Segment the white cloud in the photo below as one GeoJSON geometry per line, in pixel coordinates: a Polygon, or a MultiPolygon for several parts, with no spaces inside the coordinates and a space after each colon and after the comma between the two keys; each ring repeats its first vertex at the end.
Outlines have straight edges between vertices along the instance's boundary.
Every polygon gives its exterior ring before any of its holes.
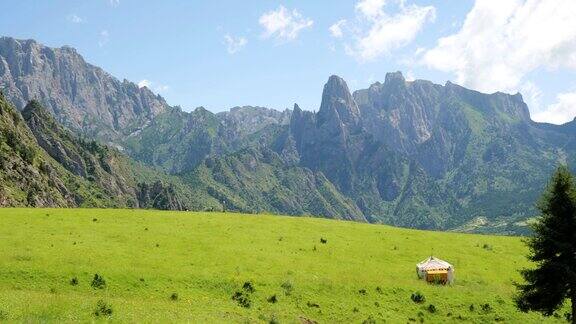
{"type": "Polygon", "coordinates": [[[264,29],[263,37],[266,38],[274,37],[277,41],[291,41],[297,38],[299,33],[303,30],[312,26],[314,21],[303,16],[295,9],[290,11],[281,5],[278,9],[263,14],[259,19],[259,23],[264,29]]]}
{"type": "Polygon", "coordinates": [[[346,20],[345,19],[341,19],[330,27],[329,30],[332,36],[336,38],[341,38],[343,35],[342,27],[346,24],[346,20]]]}
{"type": "Polygon", "coordinates": [[[115,7],[119,5],[120,4],[120,0],[108,0],[109,4],[113,7],[115,7]]]}
{"type": "Polygon", "coordinates": [[[415,80],[416,79],[412,70],[408,70],[406,75],[405,80],[410,82],[415,80]]]}
{"type": "Polygon", "coordinates": [[[229,54],[234,54],[239,51],[247,45],[247,39],[243,37],[234,37],[228,34],[227,34],[225,35],[224,36],[224,42],[226,46],[227,50],[229,54]]]}
{"type": "Polygon", "coordinates": [[[149,89],[158,93],[166,92],[169,88],[169,86],[161,84],[158,84],[149,80],[145,79],[143,79],[137,83],[138,87],[141,88],[145,87],[149,89]]]}
{"type": "Polygon", "coordinates": [[[561,93],[556,96],[555,103],[546,106],[542,104],[542,100],[543,94],[539,87],[531,81],[527,81],[520,86],[520,91],[522,94],[524,101],[530,109],[532,120],[539,122],[545,122],[555,124],[562,124],[573,120],[576,116],[576,91],[561,93]]]}
{"type": "Polygon", "coordinates": [[[83,23],[84,21],[84,19],[73,13],[69,15],[68,14],[67,18],[70,22],[75,23],[83,23]]]}
{"type": "MultiPolygon", "coordinates": [[[[485,92],[503,91],[512,92],[519,90],[526,81],[525,78],[527,74],[540,68],[550,69],[567,68],[576,68],[576,4],[575,0],[476,0],[472,9],[467,15],[463,25],[457,33],[439,39],[435,47],[424,52],[421,58],[421,62],[431,68],[455,74],[457,83],[485,92]]],[[[559,112],[563,106],[559,103],[554,109],[559,112]]],[[[559,98],[566,102],[566,97],[559,98]]]]}
{"type": "Polygon", "coordinates": [[[572,120],[576,117],[576,91],[574,92],[559,93],[556,98],[556,103],[550,105],[543,110],[537,111],[532,114],[532,119],[536,121],[542,122],[546,122],[556,124],[562,124],[568,122],[572,120]]]}
{"type": "Polygon", "coordinates": [[[370,19],[376,19],[379,17],[384,15],[384,7],[386,3],[386,0],[360,0],[356,6],[356,10],[360,11],[363,15],[370,19]]]}
{"type": "Polygon", "coordinates": [[[109,41],[109,33],[107,30],[103,30],[99,33],[99,37],[98,46],[101,47],[105,46],[109,41]]]}
{"type": "MultiPolygon", "coordinates": [[[[393,14],[387,12],[386,10],[390,4],[383,0],[360,0],[355,7],[357,13],[355,23],[348,32],[354,41],[345,44],[346,53],[357,58],[359,61],[369,61],[390,53],[390,51],[403,47],[413,41],[426,22],[435,20],[435,8],[432,6],[420,6],[413,4],[406,4],[406,0],[395,0],[391,2],[398,8],[397,12],[393,14]]],[[[335,29],[343,34],[342,25],[336,25],[335,29]]],[[[333,32],[332,36],[337,36],[333,32]]]]}
{"type": "Polygon", "coordinates": [[[140,81],[139,81],[137,85],[138,85],[139,88],[146,87],[150,88],[151,86],[151,82],[149,80],[145,79],[144,79],[140,81]]]}
{"type": "Polygon", "coordinates": [[[527,105],[529,107],[530,111],[537,112],[542,109],[541,105],[542,97],[542,92],[537,85],[530,81],[528,81],[520,86],[520,91],[522,95],[524,101],[527,105]]]}

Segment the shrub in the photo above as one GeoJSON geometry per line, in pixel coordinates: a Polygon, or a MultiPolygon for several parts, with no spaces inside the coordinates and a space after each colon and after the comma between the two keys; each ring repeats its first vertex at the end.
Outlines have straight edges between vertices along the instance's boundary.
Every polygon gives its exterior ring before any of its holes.
{"type": "Polygon", "coordinates": [[[361,289],[357,292],[362,295],[366,295],[367,293],[366,289],[361,289]]]}
{"type": "Polygon", "coordinates": [[[354,307],[353,310],[354,313],[358,313],[359,312],[359,308],[358,307],[354,307]]]}
{"type": "Polygon", "coordinates": [[[173,301],[177,301],[179,298],[178,294],[175,292],[171,294],[170,299],[173,301]]]}
{"type": "Polygon", "coordinates": [[[475,309],[475,308],[474,304],[471,304],[469,307],[469,309],[472,313],[475,309]]]}
{"type": "Polygon", "coordinates": [[[251,293],[255,292],[255,289],[253,285],[250,281],[248,281],[244,283],[242,289],[243,287],[243,290],[249,293],[251,293]]]}
{"type": "Polygon", "coordinates": [[[280,323],[278,319],[277,319],[275,315],[273,315],[269,321],[268,323],[271,324],[278,324],[280,323]]]}
{"type": "Polygon", "coordinates": [[[326,244],[327,243],[327,239],[323,238],[321,238],[320,241],[322,244],[326,244]]]}
{"type": "Polygon", "coordinates": [[[70,285],[74,286],[78,285],[79,281],[78,281],[77,277],[73,277],[70,281],[70,285]]]}
{"type": "Polygon", "coordinates": [[[376,324],[376,320],[371,316],[370,316],[361,323],[363,324],[376,324]]]}
{"type": "Polygon", "coordinates": [[[100,300],[97,302],[97,306],[95,310],[94,311],[94,315],[98,317],[99,316],[111,316],[113,312],[111,305],[107,304],[104,300],[100,300]]]}
{"type": "Polygon", "coordinates": [[[425,296],[420,292],[414,292],[416,293],[412,293],[411,298],[412,301],[419,304],[425,302],[425,296]]]}
{"type": "Polygon", "coordinates": [[[250,308],[251,304],[251,303],[250,299],[248,295],[240,291],[236,291],[232,297],[232,301],[233,300],[237,302],[239,306],[246,308],[250,308]]]}
{"type": "Polygon", "coordinates": [[[97,274],[95,274],[93,279],[91,285],[94,289],[103,289],[106,287],[106,283],[105,279],[101,276],[97,274]]]}
{"type": "Polygon", "coordinates": [[[492,309],[491,305],[487,303],[482,305],[481,306],[482,311],[486,312],[490,312],[492,309]]]}
{"type": "Polygon", "coordinates": [[[378,286],[377,288],[376,286],[376,292],[378,292],[380,294],[384,293],[383,292],[382,288],[378,286]]]}
{"type": "Polygon", "coordinates": [[[318,303],[317,305],[317,303],[308,301],[307,304],[308,307],[314,308],[318,308],[320,307],[318,303]]]}
{"type": "Polygon", "coordinates": [[[436,313],[437,309],[436,309],[435,305],[431,304],[427,307],[428,312],[434,314],[432,313],[436,313]]]}
{"type": "Polygon", "coordinates": [[[0,310],[0,321],[3,321],[8,320],[8,313],[2,310],[0,310]]]}
{"type": "Polygon", "coordinates": [[[566,321],[571,322],[572,322],[572,314],[570,312],[566,312],[564,315],[564,316],[566,320],[566,321]]]}
{"type": "Polygon", "coordinates": [[[266,300],[270,303],[277,303],[278,300],[277,299],[276,295],[273,295],[271,296],[266,300]]]}
{"type": "Polygon", "coordinates": [[[286,296],[288,296],[292,293],[293,289],[293,286],[291,282],[289,281],[285,281],[287,282],[282,283],[281,287],[284,289],[284,292],[286,296]]]}

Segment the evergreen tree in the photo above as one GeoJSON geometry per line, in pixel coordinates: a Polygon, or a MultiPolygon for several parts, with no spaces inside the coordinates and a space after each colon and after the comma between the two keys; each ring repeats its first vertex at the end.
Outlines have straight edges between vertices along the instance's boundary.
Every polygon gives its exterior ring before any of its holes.
{"type": "Polygon", "coordinates": [[[534,235],[526,242],[530,250],[528,258],[536,264],[536,269],[525,269],[520,271],[526,283],[517,285],[519,292],[515,300],[518,308],[523,311],[537,311],[549,316],[562,307],[567,298],[571,300],[572,308],[571,318],[572,324],[576,323],[576,194],[573,177],[567,167],[562,166],[557,169],[547,190],[538,206],[541,216],[534,226],[534,235]]]}

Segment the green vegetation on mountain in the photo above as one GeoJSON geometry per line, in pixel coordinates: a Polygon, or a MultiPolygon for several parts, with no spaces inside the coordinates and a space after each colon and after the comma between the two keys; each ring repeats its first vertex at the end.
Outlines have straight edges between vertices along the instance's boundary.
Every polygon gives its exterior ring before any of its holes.
{"type": "Polygon", "coordinates": [[[184,180],[200,191],[204,191],[222,203],[224,209],[255,213],[268,212],[293,215],[312,215],[331,218],[357,220],[364,220],[362,214],[352,201],[341,194],[325,177],[322,173],[315,173],[308,169],[296,166],[285,166],[280,156],[275,152],[266,148],[247,148],[222,158],[208,158],[192,172],[183,176],[184,180]]]}
{"type": "Polygon", "coordinates": [[[515,290],[513,282],[521,279],[518,270],[532,265],[525,258],[527,250],[520,238],[420,231],[377,225],[309,218],[235,214],[132,210],[58,209],[0,209],[0,236],[4,247],[0,252],[0,317],[10,322],[86,322],[97,321],[134,322],[221,322],[340,323],[383,322],[402,323],[422,320],[426,323],[494,322],[517,323],[563,323],[567,308],[557,311],[558,317],[546,318],[536,313],[522,313],[515,308],[513,297],[515,290]],[[455,283],[450,286],[439,286],[417,279],[414,265],[432,254],[455,265],[455,283]]]}
{"type": "Polygon", "coordinates": [[[0,93],[0,103],[2,118],[0,126],[2,143],[2,160],[0,175],[3,179],[0,194],[1,206],[42,206],[121,207],[169,209],[201,208],[195,204],[193,191],[178,179],[146,167],[132,160],[114,149],[93,141],[88,141],[73,134],[59,125],[49,113],[36,101],[30,102],[21,113],[8,103],[0,93]]]}
{"type": "MultiPolygon", "coordinates": [[[[71,47],[52,49],[32,41],[2,37],[0,41],[0,61],[5,62],[0,78],[0,85],[8,98],[21,110],[29,100],[37,98],[59,124],[85,136],[78,140],[75,133],[64,136],[61,131],[54,133],[47,124],[40,133],[31,128],[40,146],[66,170],[75,176],[74,180],[66,173],[57,176],[67,189],[54,196],[56,205],[127,206],[205,210],[229,208],[249,212],[265,211],[361,220],[409,227],[507,233],[524,233],[528,231],[527,222],[537,214],[535,203],[548,178],[558,164],[573,164],[576,159],[576,121],[559,126],[533,122],[520,94],[480,93],[449,82],[442,85],[423,80],[406,81],[400,72],[386,74],[384,82],[351,93],[345,81],[336,76],[330,77],[324,88],[319,112],[302,111],[297,105],[292,111],[246,106],[215,114],[201,107],[189,112],[173,107],[147,89],[126,81],[122,82],[86,62],[71,47]],[[273,162],[263,162],[261,171],[239,167],[247,157],[270,156],[269,150],[276,154],[273,162]],[[30,57],[30,67],[20,70],[26,57],[30,57]],[[119,150],[97,144],[92,140],[103,141],[119,150]],[[135,163],[120,152],[143,164],[135,163]]],[[[21,148],[11,148],[10,153],[29,159],[34,149],[27,151],[25,143],[21,148]]],[[[28,194],[26,189],[16,195],[20,201],[28,194]]],[[[35,192],[49,190],[39,185],[35,192]]]]}

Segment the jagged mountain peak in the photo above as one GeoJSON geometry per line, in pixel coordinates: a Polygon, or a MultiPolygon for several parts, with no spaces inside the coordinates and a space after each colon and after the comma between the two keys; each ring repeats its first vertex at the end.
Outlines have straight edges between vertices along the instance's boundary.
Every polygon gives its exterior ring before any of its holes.
{"type": "Polygon", "coordinates": [[[385,84],[400,83],[400,82],[404,83],[406,81],[401,71],[398,71],[394,72],[390,72],[386,73],[385,80],[385,84]]]}
{"type": "Polygon", "coordinates": [[[359,126],[360,112],[356,103],[345,81],[338,76],[332,74],[323,88],[322,100],[317,119],[318,124],[321,125],[327,122],[332,122],[337,124],[341,124],[353,127],[359,126]]]}
{"type": "Polygon", "coordinates": [[[169,107],[162,97],[156,95],[146,87],[140,88],[134,83],[127,80],[120,81],[101,69],[88,63],[71,47],[52,48],[32,40],[20,40],[8,37],[0,37],[0,88],[8,99],[21,111],[31,99],[36,99],[43,105],[61,122],[67,127],[88,136],[107,141],[111,140],[116,141],[149,123],[151,119],[169,107]]]}

